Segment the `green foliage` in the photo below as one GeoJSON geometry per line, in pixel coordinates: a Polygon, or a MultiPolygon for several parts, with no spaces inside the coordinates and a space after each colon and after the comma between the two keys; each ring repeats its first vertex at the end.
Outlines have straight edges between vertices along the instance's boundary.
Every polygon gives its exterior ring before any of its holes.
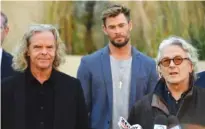
{"type": "Polygon", "coordinates": [[[199,28],[197,28],[197,29],[191,26],[189,30],[190,34],[190,38],[191,42],[197,49],[199,54],[199,58],[200,60],[204,60],[205,58],[205,30],[203,26],[199,28]],[[198,32],[195,32],[196,31],[198,32]]]}
{"type": "MultiPolygon", "coordinates": [[[[133,24],[133,27],[131,35],[131,43],[138,49],[144,53],[150,56],[155,57],[157,53],[158,46],[162,40],[172,35],[180,36],[190,41],[198,50],[200,59],[205,59],[205,7],[205,2],[197,1],[132,1],[128,2],[119,1],[115,1],[115,3],[119,3],[123,4],[127,6],[131,9],[131,16],[133,24]]],[[[46,2],[46,13],[45,22],[57,25],[60,32],[61,37],[65,43],[68,49],[68,54],[78,54],[82,55],[91,53],[103,47],[107,44],[108,40],[104,35],[101,28],[102,22],[100,18],[102,10],[113,1],[55,1],[53,2],[46,2]]]]}

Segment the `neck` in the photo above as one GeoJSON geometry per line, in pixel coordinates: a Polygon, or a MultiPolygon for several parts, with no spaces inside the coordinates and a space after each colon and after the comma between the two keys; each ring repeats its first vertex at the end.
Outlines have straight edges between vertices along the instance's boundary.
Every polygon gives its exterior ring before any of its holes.
{"type": "Polygon", "coordinates": [[[31,72],[34,77],[42,84],[47,80],[48,80],[51,74],[52,70],[52,68],[46,69],[39,69],[35,67],[31,67],[31,72]]]}
{"type": "Polygon", "coordinates": [[[123,47],[119,48],[118,48],[114,46],[110,43],[109,42],[110,56],[111,54],[114,58],[119,59],[129,59],[131,56],[131,47],[130,43],[129,43],[123,47]]]}
{"type": "Polygon", "coordinates": [[[173,84],[167,83],[167,86],[172,95],[175,99],[175,100],[179,100],[181,98],[181,94],[182,94],[188,90],[189,88],[189,79],[186,80],[182,82],[177,84],[173,84]]]}

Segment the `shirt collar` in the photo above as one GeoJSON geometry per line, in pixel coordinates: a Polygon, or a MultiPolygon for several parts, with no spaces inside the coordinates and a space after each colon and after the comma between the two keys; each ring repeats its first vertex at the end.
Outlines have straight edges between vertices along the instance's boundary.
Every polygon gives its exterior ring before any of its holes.
{"type": "MultiPolygon", "coordinates": [[[[28,81],[33,83],[38,82],[40,83],[33,75],[31,72],[30,68],[27,68],[25,71],[26,74],[25,74],[28,81]]],[[[49,79],[44,82],[54,83],[55,82],[55,78],[56,70],[53,68],[51,72],[51,74],[49,78],[47,78],[49,79]]]]}
{"type": "MultiPolygon", "coordinates": [[[[168,91],[171,95],[171,93],[168,88],[164,80],[164,79],[161,78],[158,82],[154,91],[154,93],[158,95],[160,98],[164,99],[164,95],[168,93],[168,91]]],[[[183,98],[189,94],[187,93],[192,93],[193,88],[193,84],[191,79],[193,78],[190,78],[190,81],[188,90],[183,93],[182,94],[180,99],[183,98]]]]}

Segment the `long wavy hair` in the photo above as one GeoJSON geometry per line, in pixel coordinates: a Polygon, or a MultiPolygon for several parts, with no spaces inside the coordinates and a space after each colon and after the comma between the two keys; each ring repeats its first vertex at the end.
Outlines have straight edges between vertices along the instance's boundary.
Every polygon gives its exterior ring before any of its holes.
{"type": "Polygon", "coordinates": [[[64,57],[65,53],[65,46],[61,39],[60,38],[59,34],[56,28],[53,26],[49,24],[33,24],[29,26],[28,30],[24,35],[17,47],[14,53],[14,56],[12,66],[14,69],[14,70],[22,72],[23,71],[29,66],[29,57],[27,56],[28,48],[30,44],[30,39],[35,33],[39,32],[48,31],[52,32],[55,38],[56,51],[55,58],[53,62],[53,68],[57,69],[58,66],[65,61],[64,57]]]}

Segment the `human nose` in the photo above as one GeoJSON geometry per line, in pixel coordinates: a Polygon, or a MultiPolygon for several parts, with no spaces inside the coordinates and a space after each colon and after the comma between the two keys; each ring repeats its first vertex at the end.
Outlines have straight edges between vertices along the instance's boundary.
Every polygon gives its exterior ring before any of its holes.
{"type": "Polygon", "coordinates": [[[168,66],[173,67],[175,66],[175,64],[173,60],[170,60],[170,65],[168,66]]]}
{"type": "Polygon", "coordinates": [[[46,48],[43,48],[41,52],[41,54],[46,55],[48,52],[46,48]]]}
{"type": "Polygon", "coordinates": [[[121,33],[121,31],[119,27],[116,27],[115,32],[117,34],[121,33]]]}

